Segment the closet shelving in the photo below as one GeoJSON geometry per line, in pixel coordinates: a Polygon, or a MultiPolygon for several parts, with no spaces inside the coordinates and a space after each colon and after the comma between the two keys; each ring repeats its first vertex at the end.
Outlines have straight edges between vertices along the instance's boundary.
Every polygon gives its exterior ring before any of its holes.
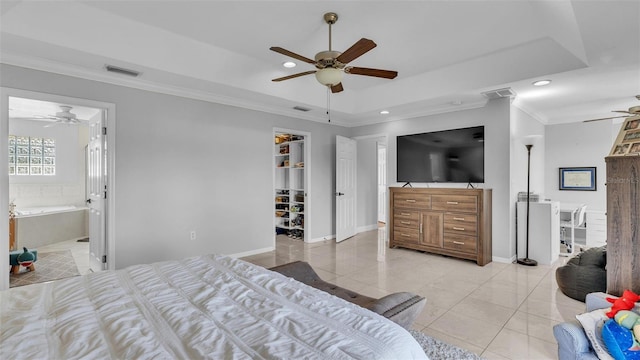
{"type": "Polygon", "coordinates": [[[297,239],[305,239],[304,213],[306,196],[305,181],[305,136],[288,133],[276,133],[275,138],[274,158],[275,174],[275,228],[276,234],[284,234],[297,239]]]}

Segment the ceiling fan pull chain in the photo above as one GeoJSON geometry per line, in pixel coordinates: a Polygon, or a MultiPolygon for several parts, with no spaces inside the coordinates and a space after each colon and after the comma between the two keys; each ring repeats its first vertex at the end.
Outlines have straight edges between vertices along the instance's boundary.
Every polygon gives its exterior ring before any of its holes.
{"type": "Polygon", "coordinates": [[[330,97],[331,93],[330,88],[331,87],[327,86],[327,111],[326,111],[328,118],[328,120],[329,124],[331,122],[330,107],[330,97]]]}

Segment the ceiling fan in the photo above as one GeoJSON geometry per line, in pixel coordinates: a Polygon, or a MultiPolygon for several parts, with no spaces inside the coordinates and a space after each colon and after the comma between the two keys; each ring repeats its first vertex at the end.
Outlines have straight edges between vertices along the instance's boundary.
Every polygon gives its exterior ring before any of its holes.
{"type": "Polygon", "coordinates": [[[329,49],[325,51],[321,51],[315,55],[315,61],[308,58],[279,47],[271,47],[270,50],[301,61],[314,65],[317,69],[274,79],[272,81],[277,82],[294,78],[306,75],[315,74],[317,81],[330,88],[332,93],[337,93],[343,91],[342,80],[343,73],[393,79],[397,76],[397,71],[386,70],[348,66],[347,64],[369,51],[377,46],[375,42],[369,39],[363,38],[358,41],[344,52],[334,51],[331,45],[331,26],[337,22],[338,16],[335,12],[324,13],[324,20],[329,26],[329,49]]]}
{"type": "Polygon", "coordinates": [[[90,120],[81,119],[77,118],[76,114],[71,112],[72,106],[60,105],[61,112],[56,112],[56,115],[39,116],[35,116],[31,119],[36,120],[45,120],[43,121],[56,120],[44,126],[45,127],[49,127],[62,124],[69,125],[76,125],[90,120]]]}
{"type": "MultiPolygon", "coordinates": [[[[616,116],[612,117],[602,118],[597,119],[585,120],[582,122],[591,122],[605,120],[620,118],[630,117],[635,116],[640,116],[640,106],[633,106],[628,109],[628,111],[620,110],[616,110],[612,111],[612,112],[625,114],[623,115],[616,116]]],[[[636,95],[635,97],[640,101],[640,95],[636,95]]]]}

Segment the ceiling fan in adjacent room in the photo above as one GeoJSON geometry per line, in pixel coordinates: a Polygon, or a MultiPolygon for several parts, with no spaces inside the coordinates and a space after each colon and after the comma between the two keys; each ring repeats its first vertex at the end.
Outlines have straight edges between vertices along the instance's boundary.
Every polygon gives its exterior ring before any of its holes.
{"type": "MultiPolygon", "coordinates": [[[[623,118],[635,116],[640,116],[640,106],[632,106],[634,107],[630,107],[627,111],[623,110],[615,110],[611,112],[624,114],[625,115],[595,119],[585,120],[582,122],[592,122],[597,121],[614,119],[619,118],[623,118]]],[[[640,95],[635,95],[636,99],[640,100],[640,95]]]]}
{"type": "Polygon", "coordinates": [[[23,118],[23,119],[43,121],[48,121],[49,123],[44,127],[49,127],[62,124],[67,125],[77,125],[83,122],[88,122],[89,120],[77,118],[76,114],[71,112],[72,108],[71,106],[61,105],[60,106],[61,111],[53,115],[41,116],[37,115],[31,118],[23,118]],[[55,120],[52,123],[51,120],[55,120]]]}
{"type": "Polygon", "coordinates": [[[338,14],[331,12],[324,14],[324,21],[329,25],[329,49],[325,51],[321,51],[315,55],[315,61],[308,58],[279,47],[271,47],[270,50],[301,61],[314,65],[317,70],[307,71],[271,80],[277,82],[306,75],[315,74],[317,81],[330,88],[332,93],[337,93],[343,91],[342,80],[343,73],[376,77],[390,79],[394,79],[397,75],[397,71],[386,70],[348,66],[347,64],[356,59],[377,46],[375,42],[369,39],[363,38],[358,41],[348,49],[342,53],[332,49],[331,40],[331,27],[338,19],[338,14]]]}

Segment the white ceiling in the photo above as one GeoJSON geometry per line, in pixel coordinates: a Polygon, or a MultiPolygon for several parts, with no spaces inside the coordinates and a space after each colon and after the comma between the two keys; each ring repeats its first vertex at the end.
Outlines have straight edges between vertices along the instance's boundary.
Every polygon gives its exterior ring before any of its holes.
{"type": "Polygon", "coordinates": [[[509,87],[518,94],[513,104],[545,123],[563,123],[612,116],[611,110],[624,110],[639,104],[634,97],[640,92],[640,1],[524,1],[258,1],[1,1],[1,61],[7,63],[239,106],[318,121],[326,121],[327,91],[311,75],[274,83],[270,79],[314,69],[311,65],[297,61],[297,68],[286,69],[280,65],[289,58],[269,50],[270,46],[279,46],[309,58],[328,47],[328,27],[322,18],[326,11],[338,12],[339,20],[333,27],[333,49],[343,51],[362,37],[374,40],[378,46],[349,65],[399,71],[398,78],[391,80],[346,74],[343,81],[345,91],[331,96],[332,124],[354,126],[482,106],[486,101],[481,92],[509,87]],[[105,63],[140,71],[141,77],[133,78],[105,72],[105,63]],[[536,88],[530,84],[537,79],[553,79],[550,86],[536,88]],[[293,110],[294,105],[313,109],[305,113],[293,110]],[[378,113],[384,108],[392,113],[383,116],[378,113]]]}

